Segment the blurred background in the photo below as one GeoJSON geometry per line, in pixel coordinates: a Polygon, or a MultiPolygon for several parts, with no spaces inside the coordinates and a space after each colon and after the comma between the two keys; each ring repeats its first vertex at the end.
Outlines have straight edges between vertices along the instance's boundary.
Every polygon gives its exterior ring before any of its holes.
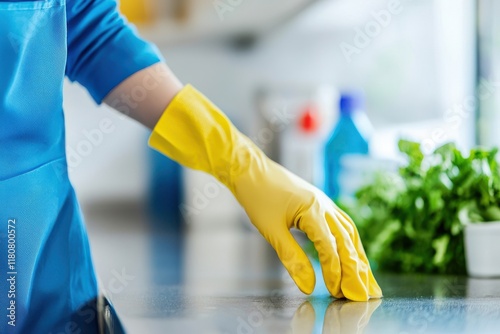
{"type": "MultiPolygon", "coordinates": [[[[494,18],[500,14],[500,4],[492,0],[251,0],[161,0],[120,0],[120,9],[137,28],[141,35],[158,46],[170,67],[184,83],[191,83],[213,100],[233,122],[272,158],[324,190],[333,198],[350,196],[378,170],[395,170],[399,162],[398,139],[403,138],[419,141],[423,151],[429,152],[445,142],[454,141],[460,149],[467,150],[476,145],[496,146],[500,143],[498,102],[500,97],[500,31],[494,18]],[[334,159],[340,147],[345,147],[343,159],[334,159]]],[[[221,278],[220,273],[237,272],[240,278],[250,279],[260,271],[285,279],[271,249],[255,235],[242,211],[227,190],[207,175],[182,168],[147,147],[148,130],[104,106],[96,106],[81,86],[67,82],[65,86],[65,108],[67,128],[67,147],[71,177],[86,216],[99,274],[105,285],[113,276],[113,271],[124,267],[135,276],[155,284],[186,282],[200,293],[209,293],[200,282],[204,277],[221,278]],[[103,119],[112,125],[99,141],[90,141],[91,134],[99,131],[103,119]],[[186,238],[170,237],[172,231],[188,231],[186,238]]],[[[212,289],[228,289],[222,278],[221,285],[212,289]]]]}
{"type": "MultiPolygon", "coordinates": [[[[370,155],[376,159],[397,159],[397,138],[405,137],[423,141],[429,150],[443,142],[453,140],[465,149],[478,142],[490,145],[498,142],[494,124],[496,115],[493,111],[498,94],[495,84],[497,70],[494,62],[498,37],[494,33],[494,20],[485,17],[482,37],[485,51],[481,57],[482,73],[478,72],[476,10],[474,1],[361,1],[323,0],[206,2],[197,0],[143,1],[122,0],[121,8],[137,26],[141,35],[157,45],[169,65],[183,82],[195,85],[218,105],[238,127],[276,160],[281,160],[274,147],[288,146],[277,144],[283,137],[294,136],[281,127],[274,129],[271,123],[274,115],[289,128],[298,126],[291,115],[298,115],[308,107],[317,108],[321,116],[321,141],[326,142],[339,118],[339,97],[344,92],[361,91],[365,110],[373,129],[370,138],[370,155]],[[492,92],[477,103],[475,89],[480,75],[492,92]],[[481,115],[477,112],[479,105],[484,106],[481,115]]],[[[83,203],[113,199],[141,200],[149,193],[151,178],[163,173],[155,165],[157,159],[146,146],[148,130],[104,107],[96,107],[81,86],[68,83],[65,90],[68,154],[72,160],[71,177],[83,203]],[[99,123],[104,117],[112,121],[111,132],[89,150],[81,149],[88,133],[99,128],[99,123]]],[[[188,204],[193,189],[204,185],[207,181],[196,173],[183,171],[182,182],[183,195],[188,204]]],[[[215,202],[228,203],[225,195],[211,201],[206,211],[215,214],[221,210],[215,202]]],[[[486,4],[484,16],[493,15],[494,1],[480,1],[486,4]]],[[[175,171],[164,176],[180,177],[175,171]]]]}

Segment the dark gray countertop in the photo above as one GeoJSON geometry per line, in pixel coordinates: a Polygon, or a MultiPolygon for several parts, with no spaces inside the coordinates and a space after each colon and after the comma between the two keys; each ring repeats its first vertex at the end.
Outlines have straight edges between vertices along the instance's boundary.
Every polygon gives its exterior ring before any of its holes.
{"type": "Polygon", "coordinates": [[[184,233],[171,233],[166,223],[153,223],[138,210],[130,208],[116,213],[104,213],[99,210],[85,210],[96,264],[103,288],[114,304],[123,324],[129,333],[355,333],[500,333],[500,280],[445,276],[375,274],[384,292],[384,299],[367,302],[353,302],[330,299],[320,278],[312,297],[300,293],[277,260],[272,250],[258,234],[236,223],[232,224],[213,218],[201,225],[189,226],[184,233]]]}

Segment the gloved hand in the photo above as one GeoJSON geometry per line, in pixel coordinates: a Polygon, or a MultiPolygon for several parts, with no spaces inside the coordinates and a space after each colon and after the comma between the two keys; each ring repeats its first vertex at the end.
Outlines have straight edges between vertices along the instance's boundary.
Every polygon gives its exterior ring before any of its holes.
{"type": "Polygon", "coordinates": [[[342,211],[321,191],[269,159],[259,148],[237,130],[222,112],[200,93],[188,85],[181,90],[166,109],[154,129],[149,141],[150,146],[187,167],[204,171],[214,176],[229,188],[243,207],[255,226],[276,251],[283,264],[301,291],[309,295],[315,287],[315,275],[312,265],[290,232],[291,227],[302,230],[314,244],[319,256],[326,286],[331,294],[338,298],[345,297],[352,300],[365,301],[372,297],[381,297],[382,293],[373,276],[356,228],[351,219],[342,211]]]}

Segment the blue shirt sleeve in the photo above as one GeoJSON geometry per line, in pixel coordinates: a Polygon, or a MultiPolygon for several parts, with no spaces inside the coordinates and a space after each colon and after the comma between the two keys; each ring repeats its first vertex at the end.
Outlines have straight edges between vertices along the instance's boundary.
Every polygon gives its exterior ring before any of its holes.
{"type": "Polygon", "coordinates": [[[141,39],[133,28],[129,26],[122,16],[118,13],[116,0],[67,0],[67,8],[68,52],[66,74],[71,81],[77,81],[85,87],[96,102],[100,104],[109,92],[132,74],[163,60],[157,48],[153,45],[141,39]]]}

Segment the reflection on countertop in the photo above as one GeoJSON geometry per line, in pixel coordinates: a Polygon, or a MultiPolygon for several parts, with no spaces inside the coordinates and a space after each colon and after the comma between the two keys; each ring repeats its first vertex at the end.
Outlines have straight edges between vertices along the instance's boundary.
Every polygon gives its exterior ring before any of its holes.
{"type": "Polygon", "coordinates": [[[436,276],[375,274],[384,292],[384,299],[365,302],[352,302],[329,298],[321,279],[317,279],[317,286],[312,296],[301,294],[281,266],[273,251],[257,233],[240,222],[211,217],[203,224],[185,227],[182,232],[170,227],[168,222],[159,222],[146,216],[142,206],[136,203],[107,203],[84,208],[101,287],[112,301],[128,333],[369,333],[498,333],[500,326],[500,279],[476,279],[454,276],[436,276]]]}

